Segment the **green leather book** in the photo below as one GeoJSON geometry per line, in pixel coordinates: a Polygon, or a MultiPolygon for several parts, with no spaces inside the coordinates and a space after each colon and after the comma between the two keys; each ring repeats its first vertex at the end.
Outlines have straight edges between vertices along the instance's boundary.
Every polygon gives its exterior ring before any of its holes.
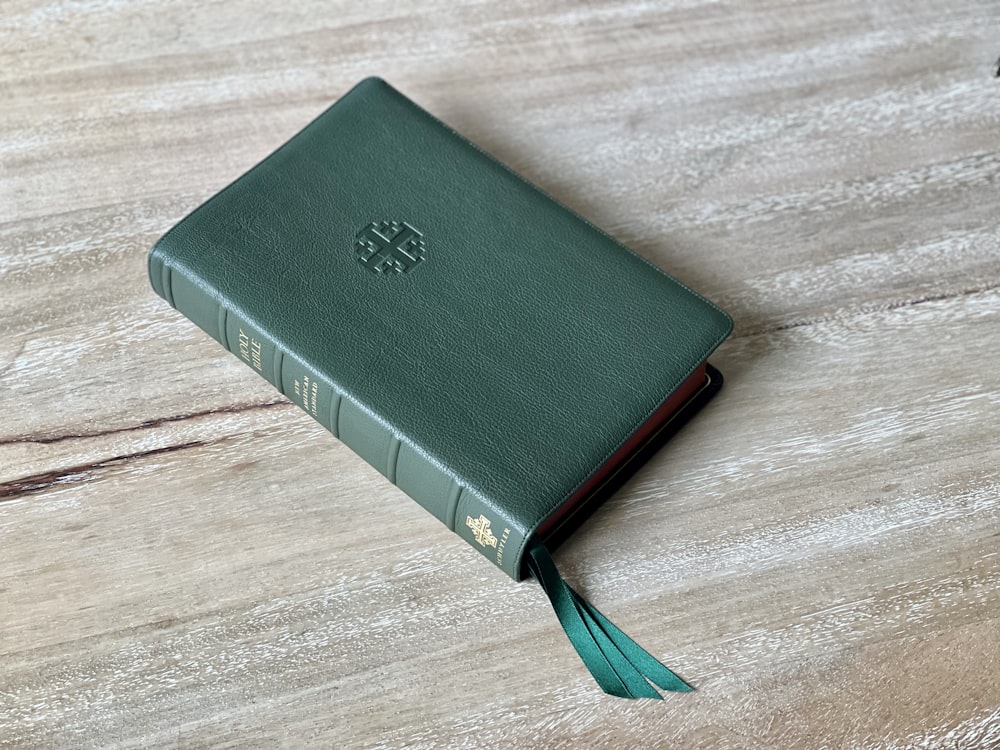
{"type": "Polygon", "coordinates": [[[621,677],[617,645],[607,646],[606,620],[555,577],[546,551],[584,512],[721,382],[705,360],[732,329],[725,313],[542,192],[379,79],[365,79],[270,156],[183,219],[158,242],[149,255],[149,276],[156,292],[303,409],[372,466],[516,581],[530,574],[542,582],[567,628],[597,629],[597,653],[582,655],[603,688],[618,695],[649,694],[621,677]],[[610,660],[612,676],[596,674],[593,660],[610,660]]]}

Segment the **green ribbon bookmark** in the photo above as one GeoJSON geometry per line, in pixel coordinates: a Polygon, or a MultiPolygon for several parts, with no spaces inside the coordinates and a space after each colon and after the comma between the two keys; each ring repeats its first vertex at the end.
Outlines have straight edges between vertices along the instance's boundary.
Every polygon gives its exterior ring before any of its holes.
{"type": "Polygon", "coordinates": [[[560,575],[546,547],[536,541],[528,551],[527,565],[530,572],[538,581],[548,597],[570,641],[586,666],[599,685],[606,693],[623,698],[650,698],[662,700],[662,696],[654,689],[653,684],[667,691],[687,692],[694,689],[636,643],[568,585],[560,575]]]}

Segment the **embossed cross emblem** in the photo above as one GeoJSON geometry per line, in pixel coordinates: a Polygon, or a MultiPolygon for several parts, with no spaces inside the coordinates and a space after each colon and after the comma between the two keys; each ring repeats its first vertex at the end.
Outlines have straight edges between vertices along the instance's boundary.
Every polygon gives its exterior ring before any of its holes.
{"type": "Polygon", "coordinates": [[[360,263],[374,273],[380,274],[409,272],[424,259],[426,249],[422,234],[414,227],[404,222],[384,221],[371,223],[358,232],[356,237],[355,248],[360,263]]]}
{"type": "Polygon", "coordinates": [[[485,547],[487,546],[496,547],[498,542],[497,537],[491,532],[491,521],[481,514],[478,519],[474,519],[470,516],[467,516],[466,525],[472,530],[476,540],[479,544],[485,547]]]}

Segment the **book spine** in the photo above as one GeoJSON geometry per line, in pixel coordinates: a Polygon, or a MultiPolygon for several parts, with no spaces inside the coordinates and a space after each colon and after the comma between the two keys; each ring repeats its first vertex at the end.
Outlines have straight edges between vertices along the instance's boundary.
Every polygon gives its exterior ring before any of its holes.
{"type": "Polygon", "coordinates": [[[339,437],[340,413],[342,394],[327,380],[319,376],[277,345],[261,327],[207,289],[195,283],[184,274],[162,261],[154,250],[149,259],[149,274],[154,290],[180,312],[191,320],[256,373],[265,379],[333,434],[339,437]]]}
{"type": "Polygon", "coordinates": [[[502,510],[487,502],[481,494],[457,481],[451,473],[341,391],[332,378],[312,370],[291,353],[281,349],[263,327],[220,299],[218,295],[164,262],[155,248],[149,255],[149,275],[154,291],[282,393],[389,480],[515,580],[522,580],[521,554],[526,530],[506,518],[502,510]]]}

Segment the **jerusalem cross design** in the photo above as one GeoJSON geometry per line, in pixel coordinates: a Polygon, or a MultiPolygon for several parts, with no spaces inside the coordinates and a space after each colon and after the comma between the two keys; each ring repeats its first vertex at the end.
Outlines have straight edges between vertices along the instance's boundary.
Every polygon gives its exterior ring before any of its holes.
{"type": "Polygon", "coordinates": [[[406,222],[384,221],[370,223],[356,234],[355,249],[359,262],[367,269],[379,275],[401,273],[406,273],[412,270],[425,259],[426,249],[422,233],[406,222]]]}
{"type": "Polygon", "coordinates": [[[478,519],[474,519],[470,516],[467,516],[466,525],[471,529],[476,540],[483,547],[490,546],[496,548],[498,542],[497,537],[491,532],[491,521],[481,514],[478,519]]]}

